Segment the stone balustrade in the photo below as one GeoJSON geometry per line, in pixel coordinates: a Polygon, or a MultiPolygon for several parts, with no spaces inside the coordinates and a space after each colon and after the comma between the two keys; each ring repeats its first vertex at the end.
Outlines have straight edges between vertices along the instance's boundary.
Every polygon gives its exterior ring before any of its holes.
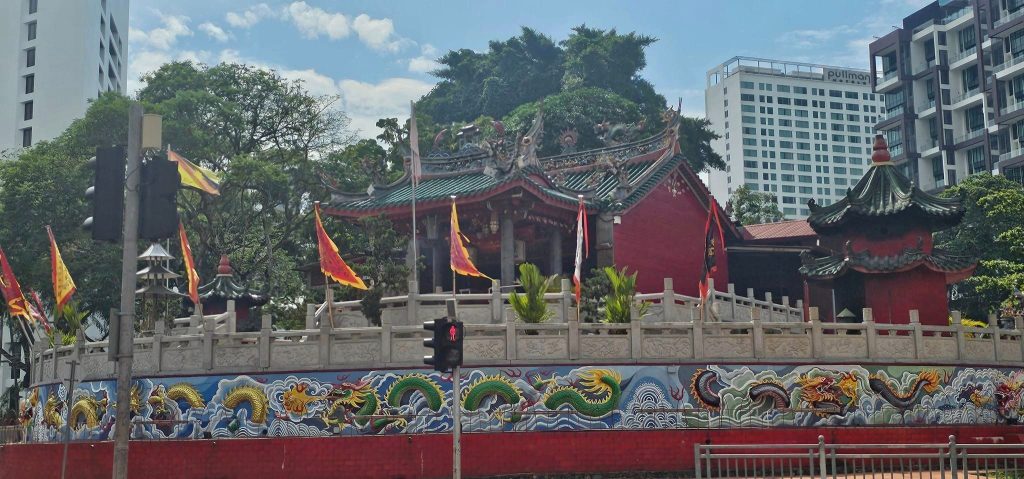
{"type": "MultiPolygon", "coordinates": [[[[467,366],[544,363],[664,363],[668,362],[821,363],[828,362],[942,364],[965,363],[1021,367],[1024,363],[1021,319],[1017,317],[1014,329],[921,325],[914,310],[907,325],[877,324],[870,309],[863,310],[863,323],[851,324],[823,323],[818,321],[816,308],[809,308],[809,321],[771,322],[755,308],[747,321],[705,321],[698,315],[691,321],[653,321],[636,319],[626,324],[594,324],[575,321],[532,324],[511,321],[500,324],[468,323],[464,340],[465,362],[467,366]]],[[[386,317],[380,327],[332,327],[325,321],[318,328],[290,331],[272,331],[270,317],[265,315],[259,332],[232,333],[215,331],[212,320],[201,331],[168,335],[159,324],[154,335],[135,339],[134,376],[212,374],[362,368],[422,367],[424,329],[419,325],[395,325],[386,317]]],[[[33,380],[37,385],[66,379],[70,361],[77,361],[80,381],[113,377],[115,365],[107,359],[107,342],[85,342],[80,339],[75,345],[33,350],[33,380]]],[[[669,301],[669,310],[677,305],[669,301]]]]}

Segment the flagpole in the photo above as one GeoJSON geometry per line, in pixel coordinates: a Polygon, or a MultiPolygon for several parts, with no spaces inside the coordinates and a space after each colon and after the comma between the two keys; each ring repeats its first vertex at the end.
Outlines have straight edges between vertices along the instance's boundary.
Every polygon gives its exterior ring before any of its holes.
{"type": "MultiPolygon", "coordinates": [[[[577,323],[582,322],[581,313],[581,305],[580,305],[582,297],[582,254],[580,259],[579,274],[579,283],[578,287],[580,291],[580,294],[577,298],[576,305],[577,319],[577,323]]],[[[583,195],[579,193],[578,198],[580,205],[580,211],[582,214],[583,195]]],[[[577,227],[579,228],[581,222],[578,221],[577,227]]],[[[585,230],[582,234],[586,234],[585,230]]],[[[579,236],[580,232],[577,233],[579,236]]]]}
{"type": "Polygon", "coordinates": [[[333,289],[331,284],[327,275],[325,273],[324,277],[325,283],[325,301],[327,304],[327,310],[330,327],[333,329],[335,327],[334,323],[333,308],[333,289]]]}
{"type": "Polygon", "coordinates": [[[410,99],[410,163],[411,183],[412,205],[412,243],[413,265],[413,279],[417,288],[419,288],[418,277],[418,260],[417,221],[416,213],[417,193],[418,176],[417,165],[419,160],[418,155],[418,144],[413,143],[418,141],[418,132],[415,127],[416,123],[414,108],[414,103],[410,99]],[[411,133],[417,133],[415,136],[411,133]]]}

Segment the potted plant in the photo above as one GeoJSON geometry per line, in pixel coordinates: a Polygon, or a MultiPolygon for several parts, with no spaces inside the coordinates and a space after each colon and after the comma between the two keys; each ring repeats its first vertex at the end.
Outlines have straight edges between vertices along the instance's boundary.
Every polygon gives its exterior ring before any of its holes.
{"type": "MultiPolygon", "coordinates": [[[[517,318],[522,322],[536,324],[545,322],[553,316],[554,312],[548,309],[544,296],[549,291],[557,276],[546,277],[541,274],[538,267],[530,263],[524,263],[519,266],[520,277],[519,281],[524,293],[511,292],[509,301],[517,318]]],[[[536,334],[537,330],[527,330],[527,334],[536,334]]]]}
{"type": "MultiPolygon", "coordinates": [[[[603,271],[607,277],[610,285],[609,292],[605,299],[605,323],[616,324],[629,323],[632,319],[632,309],[635,304],[637,309],[638,317],[644,317],[651,303],[643,302],[635,303],[637,273],[627,274],[627,267],[618,272],[614,267],[605,267],[603,271]]],[[[616,334],[621,334],[625,331],[612,331],[616,334]]]]}

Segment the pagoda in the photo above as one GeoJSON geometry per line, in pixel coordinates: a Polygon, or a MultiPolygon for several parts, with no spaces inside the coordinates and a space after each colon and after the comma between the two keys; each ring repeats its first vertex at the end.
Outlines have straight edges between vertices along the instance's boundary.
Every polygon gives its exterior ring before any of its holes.
{"type": "Polygon", "coordinates": [[[239,332],[259,330],[259,319],[256,314],[252,314],[252,309],[260,307],[269,301],[269,296],[254,292],[236,281],[227,255],[221,255],[218,267],[218,273],[214,279],[208,283],[199,287],[198,291],[204,314],[218,314],[226,312],[229,300],[234,302],[236,317],[236,328],[239,332]]]}
{"type": "MultiPolygon", "coordinates": [[[[613,125],[603,121],[594,128],[604,147],[577,152],[578,133],[574,130],[563,131],[557,140],[562,154],[540,158],[537,153],[543,131],[543,110],[539,111],[528,131],[515,135],[507,134],[501,122],[494,122],[495,136],[480,139],[479,129],[472,124],[459,130],[457,151],[445,151],[440,148],[443,132],[435,138],[433,151],[421,160],[422,175],[417,187],[417,247],[424,269],[419,282],[420,292],[451,291],[452,280],[448,264],[448,231],[451,195],[456,195],[462,231],[471,239],[467,249],[478,268],[506,288],[515,284],[516,263],[529,262],[538,266],[545,275],[571,274],[574,269],[576,216],[581,196],[589,214],[589,256],[583,267],[585,275],[593,267],[613,266],[638,271],[638,290],[649,292],[662,290],[664,278],[672,278],[678,292],[695,296],[702,271],[705,220],[710,208],[721,209],[701,180],[688,165],[678,146],[679,113],[669,108],[663,116],[665,127],[646,137],[643,124],[613,125]]],[[[375,184],[363,192],[341,192],[332,179],[324,178],[332,196],[323,212],[329,215],[350,219],[385,214],[406,235],[412,230],[412,204],[411,167],[407,160],[404,175],[392,184],[375,184]]],[[[458,277],[458,291],[486,292],[493,286],[486,279],[458,277]]],[[[721,263],[715,276],[716,285],[728,283],[728,266],[721,263]]],[[[727,243],[740,237],[737,229],[725,220],[727,243]]]]}
{"type": "Polygon", "coordinates": [[[800,271],[805,279],[805,304],[818,307],[824,318],[834,318],[834,312],[848,309],[858,314],[864,308],[871,308],[875,322],[908,324],[910,310],[919,310],[921,324],[946,326],[948,321],[947,285],[963,280],[972,274],[976,266],[975,259],[934,248],[932,233],[960,224],[965,211],[958,198],[941,198],[922,191],[893,165],[884,137],[876,135],[872,156],[872,164],[865,176],[840,201],[821,207],[812,200],[808,203],[811,214],[807,221],[820,238],[819,245],[828,253],[824,256],[803,255],[800,271]]]}

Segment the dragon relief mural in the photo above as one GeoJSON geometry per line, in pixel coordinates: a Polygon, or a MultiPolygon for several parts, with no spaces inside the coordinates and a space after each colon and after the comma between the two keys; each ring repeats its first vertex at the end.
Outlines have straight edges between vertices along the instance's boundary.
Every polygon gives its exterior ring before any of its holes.
{"type": "MultiPolygon", "coordinates": [[[[528,431],[625,428],[870,425],[898,424],[903,425],[1017,423],[1023,410],[1024,371],[995,368],[907,366],[864,367],[851,365],[753,366],[636,365],[596,366],[549,366],[469,369],[464,373],[460,398],[466,431],[528,431]]],[[[189,438],[358,435],[442,432],[451,430],[451,376],[418,370],[325,372],[137,379],[127,401],[133,417],[132,436],[138,438],[189,438]]],[[[59,441],[63,425],[68,422],[74,440],[101,440],[111,437],[118,402],[114,380],[83,382],[68,397],[65,384],[38,385],[22,403],[22,419],[33,442],[59,441]]]]}

